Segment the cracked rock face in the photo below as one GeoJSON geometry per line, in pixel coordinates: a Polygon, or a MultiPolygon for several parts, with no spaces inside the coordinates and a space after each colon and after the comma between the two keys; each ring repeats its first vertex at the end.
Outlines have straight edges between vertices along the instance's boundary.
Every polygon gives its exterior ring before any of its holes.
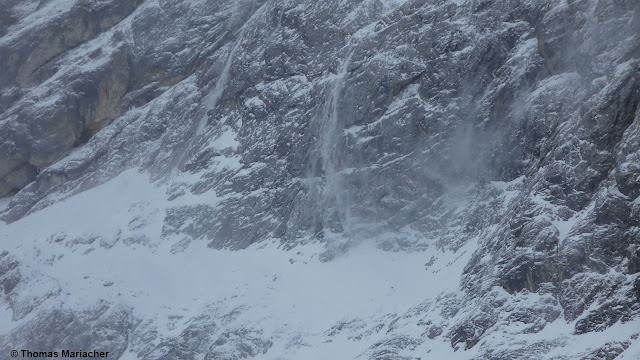
{"type": "Polygon", "coordinates": [[[496,1],[468,0],[205,0],[183,1],[147,0],[0,0],[0,360],[14,348],[44,351],[65,349],[110,351],[110,357],[126,359],[290,359],[297,358],[426,359],[636,359],[640,351],[640,3],[629,0],[496,1]]]}

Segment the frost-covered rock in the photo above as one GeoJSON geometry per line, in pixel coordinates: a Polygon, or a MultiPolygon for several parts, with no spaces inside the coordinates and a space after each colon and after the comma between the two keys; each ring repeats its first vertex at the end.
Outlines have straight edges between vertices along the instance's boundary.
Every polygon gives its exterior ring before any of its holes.
{"type": "Polygon", "coordinates": [[[414,0],[220,0],[164,1],[0,0],[0,197],[0,289],[0,359],[14,348],[96,347],[122,359],[217,358],[518,359],[629,358],[640,356],[638,337],[640,306],[640,4],[631,0],[528,1],[414,0]]]}

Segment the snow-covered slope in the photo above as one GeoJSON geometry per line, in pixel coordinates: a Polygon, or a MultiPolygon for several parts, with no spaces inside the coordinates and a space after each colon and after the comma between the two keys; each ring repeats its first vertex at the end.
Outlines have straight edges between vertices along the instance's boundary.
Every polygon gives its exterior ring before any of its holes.
{"type": "Polygon", "coordinates": [[[633,1],[327,0],[213,0],[169,1],[0,0],[0,197],[0,359],[10,358],[10,349],[49,351],[65,349],[110,351],[110,358],[133,359],[639,359],[640,353],[640,4],[633,1]]]}

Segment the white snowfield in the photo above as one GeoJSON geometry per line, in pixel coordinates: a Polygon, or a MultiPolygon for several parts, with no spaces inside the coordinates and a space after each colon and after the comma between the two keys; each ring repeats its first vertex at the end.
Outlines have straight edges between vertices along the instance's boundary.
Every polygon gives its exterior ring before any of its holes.
{"type": "MultiPolygon", "coordinates": [[[[18,287],[19,299],[11,299],[15,303],[37,303],[40,308],[83,309],[105,301],[109,306],[130,309],[139,322],[137,331],[158,331],[152,342],[157,345],[166,339],[177,336],[200,316],[209,314],[219,325],[218,330],[253,329],[273,343],[266,353],[256,355],[254,359],[356,359],[371,351],[371,346],[400,337],[424,340],[400,352],[410,358],[435,359],[471,359],[479,356],[478,349],[508,347],[516,343],[548,341],[558,345],[543,358],[575,357],[608,342],[628,338],[640,330],[640,321],[614,325],[603,332],[572,336],[573,325],[560,318],[535,335],[520,334],[518,322],[488,332],[479,345],[470,350],[454,349],[446,338],[427,339],[424,333],[426,322],[441,323],[444,319],[436,304],[445,296],[465,301],[459,284],[462,271],[477,244],[473,241],[454,252],[430,246],[425,251],[408,253],[383,251],[375,246],[377,239],[364,239],[329,262],[320,262],[319,256],[326,244],[312,243],[287,250],[279,248],[276,241],[259,243],[240,251],[215,250],[207,247],[206,241],[196,239],[184,250],[176,252],[173,247],[180,239],[161,239],[164,214],[171,201],[166,200],[166,187],[150,182],[148,176],[135,170],[128,170],[107,183],[67,199],[9,225],[0,222],[1,250],[9,250],[30,274],[18,287]]],[[[0,331],[5,334],[36,316],[36,311],[14,322],[9,304],[3,299],[0,314],[0,331]]],[[[137,359],[141,344],[133,338],[121,359],[137,359]]],[[[639,359],[640,343],[635,342],[619,359],[639,359]]],[[[190,201],[215,201],[215,194],[194,198],[190,201]]],[[[537,294],[520,295],[519,301],[536,301],[537,294]]],[[[446,321],[456,323],[456,316],[446,321]]]]}

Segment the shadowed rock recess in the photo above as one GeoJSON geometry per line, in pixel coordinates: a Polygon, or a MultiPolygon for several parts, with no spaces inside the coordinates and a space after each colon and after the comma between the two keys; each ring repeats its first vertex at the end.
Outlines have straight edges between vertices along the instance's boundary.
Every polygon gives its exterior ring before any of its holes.
{"type": "Polygon", "coordinates": [[[561,359],[640,359],[640,1],[625,0],[0,0],[0,359],[10,359],[11,349],[109,351],[109,359],[561,359]]]}

